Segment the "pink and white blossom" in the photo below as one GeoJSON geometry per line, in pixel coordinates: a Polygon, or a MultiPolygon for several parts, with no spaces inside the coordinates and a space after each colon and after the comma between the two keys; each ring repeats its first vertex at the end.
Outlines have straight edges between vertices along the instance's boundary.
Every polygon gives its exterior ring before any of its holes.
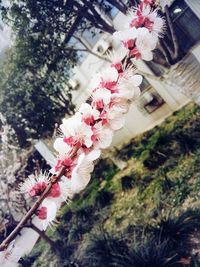
{"type": "Polygon", "coordinates": [[[64,142],[65,142],[70,146],[74,146],[79,147],[83,145],[84,145],[88,148],[92,146],[92,140],[91,138],[93,133],[91,128],[92,127],[83,122],[82,117],[83,116],[79,113],[76,113],[74,116],[68,119],[63,119],[63,123],[61,124],[60,128],[64,136],[64,142]]]}
{"type": "Polygon", "coordinates": [[[84,189],[87,185],[89,182],[91,178],[91,172],[93,171],[94,167],[94,165],[92,161],[88,160],[86,155],[84,153],[79,156],[78,161],[76,166],[73,170],[72,172],[72,176],[70,181],[72,193],[78,193],[84,189]]]}
{"type": "Polygon", "coordinates": [[[130,56],[133,56],[136,60],[141,58],[142,59],[148,61],[152,60],[153,58],[153,53],[152,51],[156,48],[157,40],[158,42],[158,37],[154,35],[153,35],[145,28],[139,28],[138,31],[138,35],[135,44],[135,48],[130,51],[130,56]]]}
{"type": "Polygon", "coordinates": [[[64,142],[63,138],[59,137],[60,138],[56,138],[54,142],[54,146],[53,144],[55,150],[60,154],[58,155],[66,156],[64,155],[69,155],[71,153],[72,149],[72,147],[65,142],[64,142]]]}
{"type": "Polygon", "coordinates": [[[87,125],[91,125],[92,124],[99,118],[100,112],[96,109],[92,108],[92,106],[87,103],[83,103],[80,107],[78,112],[82,115],[82,119],[87,125]]]}
{"type": "Polygon", "coordinates": [[[116,68],[109,66],[111,67],[107,67],[104,71],[101,72],[101,77],[100,86],[101,88],[105,88],[111,91],[112,93],[115,89],[115,85],[116,86],[119,75],[117,70],[116,69],[116,68]]]}
{"type": "Polygon", "coordinates": [[[118,87],[118,93],[112,95],[119,98],[124,98],[132,101],[138,98],[139,97],[141,92],[139,86],[141,84],[142,80],[142,76],[140,75],[130,75],[125,73],[119,80],[118,87]]]}
{"type": "Polygon", "coordinates": [[[112,141],[113,135],[113,131],[109,128],[102,125],[102,122],[97,122],[99,123],[96,123],[93,129],[93,137],[94,145],[95,149],[104,149],[109,147],[112,141]]]}
{"type": "Polygon", "coordinates": [[[117,69],[114,67],[110,66],[105,69],[97,74],[92,80],[90,86],[92,88],[88,91],[91,91],[91,93],[97,92],[99,88],[100,89],[104,88],[110,90],[111,92],[116,89],[115,88],[118,78],[119,75],[117,69]]]}
{"type": "Polygon", "coordinates": [[[23,193],[27,193],[30,197],[39,196],[43,193],[50,181],[49,176],[49,174],[45,173],[47,172],[43,173],[42,172],[37,175],[31,175],[22,183],[20,187],[20,191],[23,193]]]}
{"type": "Polygon", "coordinates": [[[165,22],[163,18],[158,15],[158,11],[156,10],[153,11],[148,14],[146,21],[146,25],[145,25],[148,30],[153,34],[160,37],[162,36],[164,31],[165,31],[165,22]]]}
{"type": "Polygon", "coordinates": [[[132,49],[135,45],[135,41],[137,37],[138,33],[136,28],[128,28],[130,29],[121,30],[123,31],[118,31],[113,34],[113,38],[119,40],[123,42],[125,48],[132,49]]]}
{"type": "Polygon", "coordinates": [[[42,203],[40,207],[37,212],[37,215],[40,220],[40,223],[43,230],[46,230],[49,225],[52,225],[56,217],[57,210],[57,206],[55,202],[53,200],[46,198],[42,203]]]}
{"type": "Polygon", "coordinates": [[[121,129],[124,126],[125,122],[125,118],[124,114],[119,111],[121,110],[118,110],[112,107],[112,108],[109,109],[109,108],[103,110],[100,116],[102,125],[104,125],[114,131],[121,129]]]}
{"type": "Polygon", "coordinates": [[[115,69],[119,72],[122,72],[123,65],[122,64],[122,60],[126,57],[127,53],[127,49],[126,49],[122,46],[119,51],[113,50],[115,51],[109,51],[107,54],[108,59],[111,61],[111,66],[117,68],[115,69]]]}
{"type": "Polygon", "coordinates": [[[102,109],[110,103],[111,99],[111,91],[107,89],[103,88],[101,88],[92,93],[92,104],[91,102],[92,107],[96,108],[97,109],[102,109]]]}

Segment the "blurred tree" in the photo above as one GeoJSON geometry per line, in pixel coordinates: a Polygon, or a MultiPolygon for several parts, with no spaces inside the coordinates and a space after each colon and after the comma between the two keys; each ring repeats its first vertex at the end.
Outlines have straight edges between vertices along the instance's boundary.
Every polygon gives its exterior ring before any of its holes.
{"type": "Polygon", "coordinates": [[[81,45],[77,49],[77,44],[73,43],[72,39],[74,34],[80,37],[83,32],[88,31],[92,31],[92,37],[96,33],[95,28],[101,31],[111,32],[115,31],[108,13],[111,12],[113,5],[118,9],[125,12],[126,8],[125,4],[118,0],[107,1],[89,0],[74,1],[54,0],[50,1],[44,0],[22,0],[12,1],[9,6],[0,0],[0,10],[5,23],[8,23],[12,28],[15,38],[14,45],[7,55],[7,59],[0,71],[0,88],[1,92],[0,103],[0,110],[6,117],[9,123],[14,129],[18,137],[20,146],[25,146],[29,138],[39,138],[47,136],[51,134],[56,123],[59,123],[59,119],[66,114],[71,114],[74,110],[74,105],[72,104],[70,87],[66,85],[72,69],[76,64],[78,59],[77,50],[88,51],[89,47],[81,45]]]}

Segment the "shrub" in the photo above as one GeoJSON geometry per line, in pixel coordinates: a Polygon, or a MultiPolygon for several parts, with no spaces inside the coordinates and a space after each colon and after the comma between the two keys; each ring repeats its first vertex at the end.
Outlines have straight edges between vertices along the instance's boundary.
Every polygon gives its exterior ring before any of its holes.
{"type": "Polygon", "coordinates": [[[124,242],[119,240],[120,239],[115,238],[107,233],[103,232],[101,232],[98,236],[91,238],[88,246],[83,260],[83,264],[80,265],[83,267],[110,267],[117,266],[113,264],[115,264],[117,259],[123,257],[124,254],[128,253],[128,248],[124,242]]]}
{"type": "Polygon", "coordinates": [[[134,180],[135,182],[134,177],[130,176],[125,176],[121,178],[121,182],[122,190],[125,191],[126,191],[133,188],[134,182],[134,180]]]}
{"type": "Polygon", "coordinates": [[[113,193],[108,191],[104,189],[100,191],[99,191],[96,197],[96,204],[101,208],[103,208],[109,205],[110,205],[114,195],[113,193]]]}
{"type": "Polygon", "coordinates": [[[155,237],[162,242],[168,241],[173,249],[176,249],[182,251],[186,253],[189,247],[188,244],[188,239],[190,235],[194,232],[196,228],[200,229],[200,215],[197,211],[189,210],[174,218],[170,216],[166,219],[162,219],[154,230],[155,237]]]}

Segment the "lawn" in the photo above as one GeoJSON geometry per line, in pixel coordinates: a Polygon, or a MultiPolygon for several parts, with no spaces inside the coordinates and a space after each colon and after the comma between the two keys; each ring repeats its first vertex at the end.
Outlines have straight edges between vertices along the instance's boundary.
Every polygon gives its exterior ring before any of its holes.
{"type": "Polygon", "coordinates": [[[118,169],[110,159],[98,161],[90,184],[82,194],[76,195],[71,203],[63,207],[58,216],[58,225],[48,231],[48,235],[56,244],[51,248],[41,238],[30,255],[21,261],[22,266],[48,267],[52,266],[67,267],[71,266],[91,267],[128,266],[137,267],[200,266],[198,262],[198,253],[200,246],[198,239],[200,224],[200,212],[199,207],[200,199],[200,107],[191,103],[166,119],[162,124],[147,132],[135,138],[117,150],[116,156],[128,163],[127,167],[122,171],[118,169]]]}

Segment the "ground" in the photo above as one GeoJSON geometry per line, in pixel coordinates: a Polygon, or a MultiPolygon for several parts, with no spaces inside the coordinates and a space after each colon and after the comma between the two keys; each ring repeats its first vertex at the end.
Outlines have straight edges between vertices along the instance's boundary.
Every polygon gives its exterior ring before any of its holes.
{"type": "MultiPolygon", "coordinates": [[[[106,233],[105,239],[114,238],[129,248],[138,245],[141,249],[141,242],[146,244],[146,240],[154,240],[160,225],[168,225],[169,232],[165,242],[174,239],[181,244],[187,241],[187,248],[181,245],[181,249],[174,244],[172,249],[177,257],[177,266],[200,266],[197,259],[200,248],[198,236],[200,236],[198,229],[200,222],[199,206],[200,202],[200,156],[200,107],[191,103],[179,111],[174,113],[159,126],[133,139],[116,152],[118,157],[128,163],[126,169],[120,170],[109,160],[100,160],[97,164],[90,184],[82,194],[76,196],[70,204],[63,207],[58,216],[58,225],[48,231],[48,235],[56,244],[53,249],[41,239],[36,246],[33,252],[21,262],[22,266],[33,266],[37,267],[58,266],[99,266],[104,267],[113,266],[130,266],[122,264],[109,266],[110,262],[105,264],[106,251],[104,257],[104,264],[95,263],[88,260],[87,255],[95,255],[96,251],[91,254],[91,247],[97,244],[97,239],[106,233]],[[171,225],[178,227],[176,232],[171,225]]],[[[159,234],[159,245],[163,236],[159,234]]],[[[168,266],[165,262],[158,267],[168,266]]],[[[132,264],[131,266],[146,266],[141,264],[137,265],[132,264]]],[[[165,226],[162,226],[162,234],[164,233],[165,226]]],[[[161,243],[159,250],[163,247],[161,243]]]]}

